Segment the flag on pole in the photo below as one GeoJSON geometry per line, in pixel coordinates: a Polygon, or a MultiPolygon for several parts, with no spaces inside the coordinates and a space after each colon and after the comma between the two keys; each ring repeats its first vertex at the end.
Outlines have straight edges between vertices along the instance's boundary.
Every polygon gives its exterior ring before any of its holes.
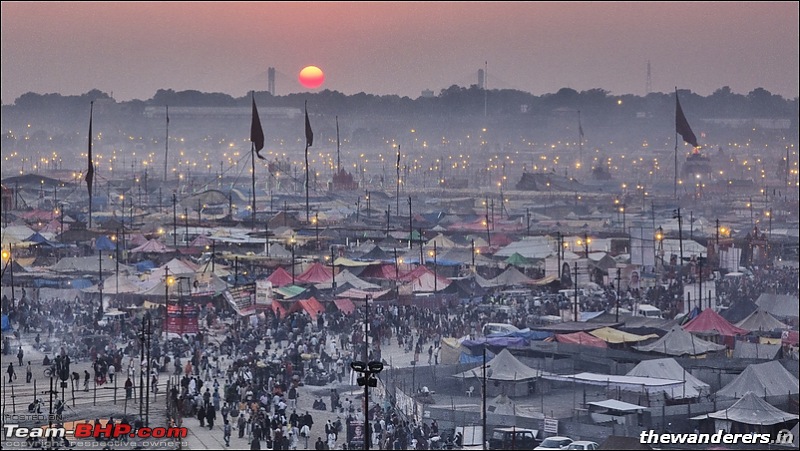
{"type": "Polygon", "coordinates": [[[397,156],[396,169],[398,173],[399,174],[401,166],[401,155],[400,146],[398,143],[397,152],[397,156]]]}
{"type": "Polygon", "coordinates": [[[264,147],[265,139],[262,127],[255,102],[253,93],[252,104],[252,111],[251,134],[250,139],[254,146],[256,154],[260,159],[266,159],[259,153],[264,147]]]}
{"type": "Polygon", "coordinates": [[[307,111],[307,100],[305,106],[305,127],[306,147],[313,147],[313,140],[314,136],[311,128],[309,119],[307,111]]]}
{"type": "Polygon", "coordinates": [[[166,107],[166,124],[169,124],[170,120],[169,118],[168,105],[164,106],[166,107]]]}
{"type": "Polygon", "coordinates": [[[93,102],[90,102],[90,115],[87,158],[88,158],[88,165],[87,172],[85,178],[87,185],[89,196],[91,200],[93,190],[93,185],[94,173],[95,169],[93,164],[92,147],[93,136],[92,135],[92,124],[93,102]]]}
{"type": "Polygon", "coordinates": [[[677,94],[677,89],[676,91],[676,117],[675,121],[676,125],[676,133],[681,135],[684,141],[696,147],[698,147],[697,139],[688,122],[682,110],[677,94]]]}

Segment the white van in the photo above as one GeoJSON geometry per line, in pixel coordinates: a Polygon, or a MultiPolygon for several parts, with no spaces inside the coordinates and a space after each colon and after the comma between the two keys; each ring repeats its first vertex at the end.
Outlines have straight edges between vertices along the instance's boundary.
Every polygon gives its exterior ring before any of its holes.
{"type": "Polygon", "coordinates": [[[662,314],[661,310],[656,307],[652,305],[646,304],[640,304],[638,307],[638,315],[643,316],[647,318],[661,318],[662,314]]]}
{"type": "Polygon", "coordinates": [[[510,324],[502,323],[486,323],[483,327],[482,331],[484,336],[488,336],[494,334],[503,334],[515,332],[519,331],[520,329],[510,324]]]}

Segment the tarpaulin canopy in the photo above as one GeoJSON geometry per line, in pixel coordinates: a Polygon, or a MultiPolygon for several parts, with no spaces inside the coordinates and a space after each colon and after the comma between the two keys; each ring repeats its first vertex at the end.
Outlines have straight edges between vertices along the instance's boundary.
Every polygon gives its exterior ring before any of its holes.
{"type": "Polygon", "coordinates": [[[291,313],[302,310],[308,313],[312,319],[312,320],[316,320],[317,316],[324,311],[324,307],[312,296],[311,298],[297,301],[292,304],[287,313],[291,313]]]}
{"type": "Polygon", "coordinates": [[[377,290],[381,288],[379,285],[373,284],[365,281],[352,274],[349,270],[345,269],[333,277],[328,281],[314,285],[317,289],[324,290],[332,289],[334,278],[338,287],[341,287],[346,283],[355,288],[363,290],[377,290]]]}
{"type": "Polygon", "coordinates": [[[608,347],[607,343],[601,339],[582,331],[569,334],[556,334],[555,338],[557,342],[564,343],[582,345],[595,347],[606,348],[608,347]]]}
{"type": "Polygon", "coordinates": [[[653,338],[658,338],[658,335],[654,334],[644,335],[639,335],[621,331],[610,327],[604,327],[590,332],[590,334],[607,342],[616,344],[621,343],[634,343],[653,338]]]}
{"type": "Polygon", "coordinates": [[[683,326],[685,331],[697,333],[714,333],[725,336],[746,335],[749,331],[735,326],[726,320],[712,309],[707,308],[696,317],[683,326]]]}

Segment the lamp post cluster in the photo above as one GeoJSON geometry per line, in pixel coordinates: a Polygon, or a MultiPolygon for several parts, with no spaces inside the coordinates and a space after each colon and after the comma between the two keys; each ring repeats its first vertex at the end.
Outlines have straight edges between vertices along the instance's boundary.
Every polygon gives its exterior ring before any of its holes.
{"type": "MultiPolygon", "coordinates": [[[[377,380],[376,376],[383,370],[384,366],[382,362],[378,361],[371,361],[367,363],[364,361],[353,361],[350,365],[351,369],[361,374],[357,379],[357,384],[364,387],[364,425],[363,430],[364,450],[370,450],[369,415],[369,387],[377,387],[377,380]]],[[[365,297],[364,344],[365,345],[364,352],[365,360],[368,360],[369,350],[369,297],[365,297]]]]}

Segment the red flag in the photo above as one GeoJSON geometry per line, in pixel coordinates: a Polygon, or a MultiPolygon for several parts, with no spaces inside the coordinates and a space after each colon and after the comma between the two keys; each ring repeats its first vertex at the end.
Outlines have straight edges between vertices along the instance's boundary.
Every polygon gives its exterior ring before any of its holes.
{"type": "Polygon", "coordinates": [[[85,178],[87,185],[89,196],[91,200],[92,194],[94,174],[94,169],[92,153],[92,143],[93,139],[92,132],[92,122],[93,102],[90,102],[90,117],[89,128],[88,151],[88,165],[87,172],[85,178]]]}
{"type": "Polygon", "coordinates": [[[264,148],[265,139],[262,127],[255,102],[253,93],[252,104],[252,111],[251,134],[250,139],[254,146],[258,158],[265,159],[259,152],[264,148]]]}
{"type": "Polygon", "coordinates": [[[305,125],[306,147],[312,147],[313,143],[313,132],[311,128],[309,119],[307,111],[307,103],[306,101],[305,112],[305,125]]]}
{"type": "Polygon", "coordinates": [[[697,139],[690,126],[682,110],[677,94],[677,89],[676,91],[676,117],[675,121],[676,125],[676,133],[681,135],[684,141],[696,147],[698,147],[697,139]]]}

